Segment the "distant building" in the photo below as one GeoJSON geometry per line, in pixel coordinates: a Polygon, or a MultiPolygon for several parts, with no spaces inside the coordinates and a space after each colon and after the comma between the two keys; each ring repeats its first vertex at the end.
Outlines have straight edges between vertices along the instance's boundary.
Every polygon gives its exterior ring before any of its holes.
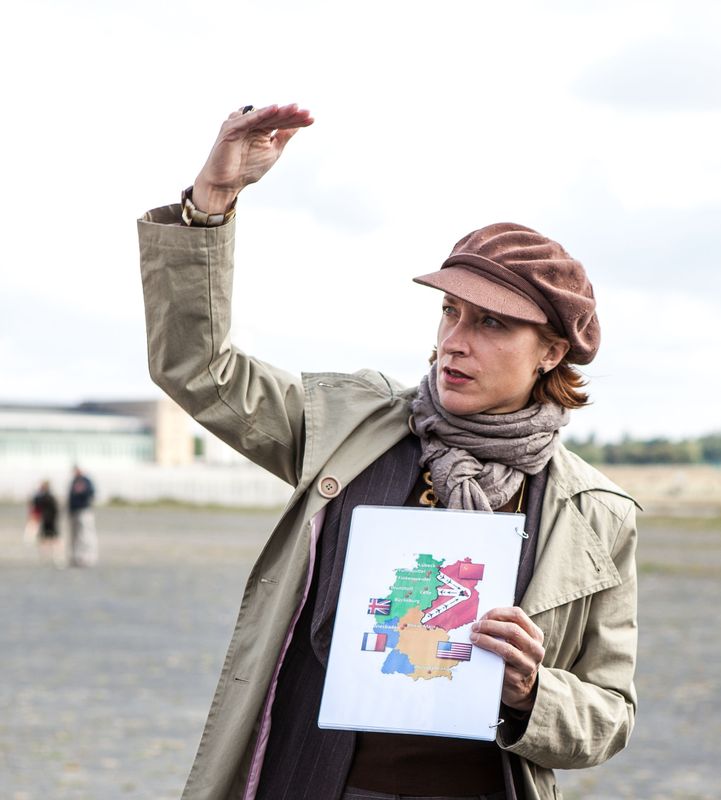
{"type": "Polygon", "coordinates": [[[139,463],[154,463],[167,466],[189,464],[193,462],[193,440],[187,415],[167,397],[156,401],[140,402],[87,402],[74,406],[27,406],[0,404],[0,468],[30,466],[45,468],[80,463],[98,467],[127,465],[139,463]]]}
{"type": "Polygon", "coordinates": [[[32,494],[40,480],[49,479],[61,499],[69,483],[72,466],[77,464],[91,475],[96,485],[98,500],[153,501],[168,499],[194,503],[273,507],[283,505],[292,491],[285,483],[255,465],[210,434],[199,429],[187,414],[168,397],[150,401],[85,402],[74,406],[0,404],[0,499],[23,502],[32,494]],[[195,459],[195,432],[203,441],[203,456],[195,459]]]}

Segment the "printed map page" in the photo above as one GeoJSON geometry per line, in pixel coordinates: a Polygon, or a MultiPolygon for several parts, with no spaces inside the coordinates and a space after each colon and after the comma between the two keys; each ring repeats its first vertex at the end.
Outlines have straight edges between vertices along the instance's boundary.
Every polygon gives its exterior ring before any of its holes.
{"type": "Polygon", "coordinates": [[[390,650],[380,670],[385,674],[400,673],[414,679],[453,678],[453,670],[462,661],[469,661],[472,655],[472,647],[465,642],[452,643],[452,632],[474,621],[478,610],[478,595],[475,584],[483,578],[484,565],[475,563],[469,557],[446,567],[441,559],[436,559],[430,554],[419,554],[413,567],[395,569],[396,578],[386,598],[369,598],[369,613],[373,611],[376,623],[372,631],[379,636],[374,641],[390,650]]]}

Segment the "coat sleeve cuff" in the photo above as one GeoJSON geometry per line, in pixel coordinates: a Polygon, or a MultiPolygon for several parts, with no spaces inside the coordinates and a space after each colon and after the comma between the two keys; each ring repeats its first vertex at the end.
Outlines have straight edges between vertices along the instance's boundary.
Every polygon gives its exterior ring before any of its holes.
{"type": "Polygon", "coordinates": [[[504,724],[499,727],[497,742],[501,748],[532,761],[537,761],[539,753],[548,745],[548,732],[546,728],[546,719],[550,705],[558,701],[548,684],[553,682],[553,678],[546,667],[540,665],[536,686],[536,695],[533,710],[524,718],[518,718],[514,715],[506,715],[504,724]]]}

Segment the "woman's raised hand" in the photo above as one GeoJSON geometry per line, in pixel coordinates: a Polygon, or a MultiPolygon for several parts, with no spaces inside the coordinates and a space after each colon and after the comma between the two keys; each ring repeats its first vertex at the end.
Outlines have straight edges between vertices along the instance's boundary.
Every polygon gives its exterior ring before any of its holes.
{"type": "Polygon", "coordinates": [[[223,124],[207,160],[193,185],[193,202],[198,209],[211,214],[222,213],[228,210],[237,195],[246,185],[256,182],[270,169],[280,156],[286,144],[299,128],[313,124],[310,112],[292,104],[283,106],[273,105],[243,113],[243,109],[233,112],[223,124]]]}
{"type": "Polygon", "coordinates": [[[543,659],[545,652],[543,645],[544,633],[526,614],[520,607],[494,608],[472,625],[470,637],[471,642],[477,646],[497,654],[505,660],[505,668],[502,695],[502,702],[511,708],[523,711],[530,711],[533,707],[535,696],[535,686],[539,667],[543,659]]]}

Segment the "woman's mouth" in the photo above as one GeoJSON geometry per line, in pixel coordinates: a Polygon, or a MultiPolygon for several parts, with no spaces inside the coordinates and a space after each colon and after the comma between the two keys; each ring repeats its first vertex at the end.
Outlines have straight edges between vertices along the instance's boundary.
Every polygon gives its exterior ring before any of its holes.
{"type": "Polygon", "coordinates": [[[459,370],[448,367],[444,367],[442,371],[445,382],[451,385],[462,385],[472,380],[472,378],[468,375],[459,370]]]}

